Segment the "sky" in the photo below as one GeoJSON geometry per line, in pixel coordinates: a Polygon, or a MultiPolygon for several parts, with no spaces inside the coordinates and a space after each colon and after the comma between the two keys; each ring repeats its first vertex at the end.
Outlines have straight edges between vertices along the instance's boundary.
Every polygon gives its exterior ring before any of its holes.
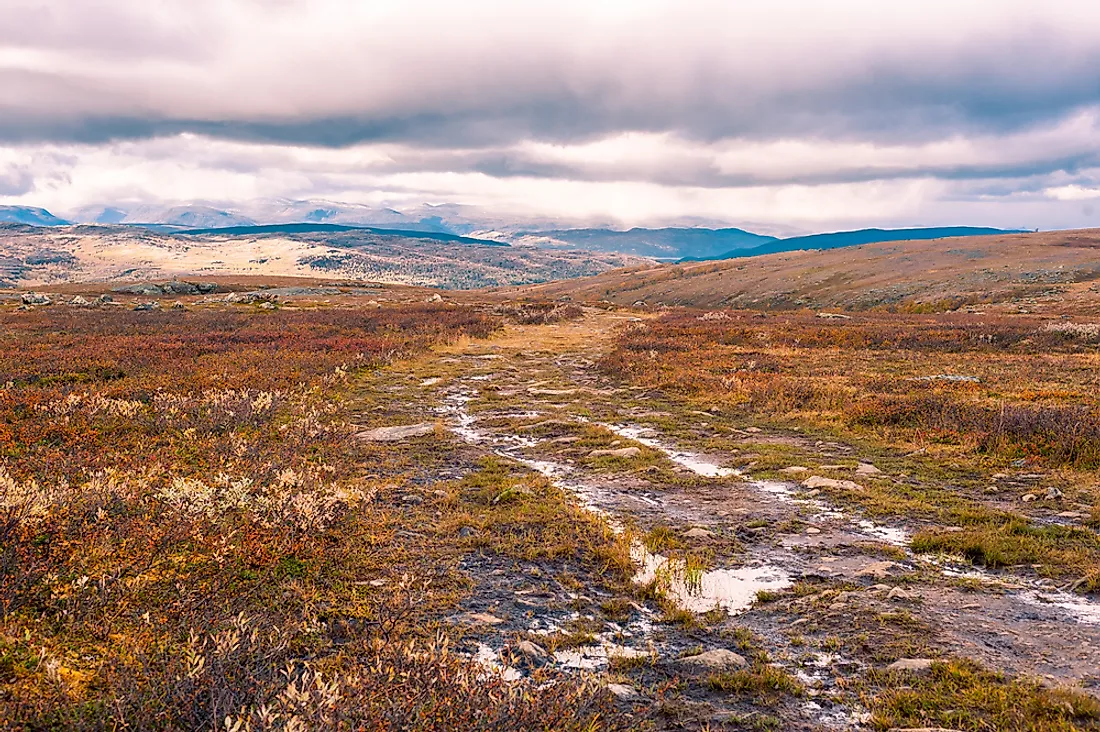
{"type": "Polygon", "coordinates": [[[62,215],[92,205],[206,201],[239,207],[263,198],[324,199],[406,208],[425,203],[461,203],[504,217],[638,225],[723,222],[764,231],[792,232],[861,227],[965,224],[1044,229],[1100,226],[1100,6],[1093,0],[675,0],[500,2],[493,0],[5,0],[0,6],[0,204],[40,205],[62,215]]]}

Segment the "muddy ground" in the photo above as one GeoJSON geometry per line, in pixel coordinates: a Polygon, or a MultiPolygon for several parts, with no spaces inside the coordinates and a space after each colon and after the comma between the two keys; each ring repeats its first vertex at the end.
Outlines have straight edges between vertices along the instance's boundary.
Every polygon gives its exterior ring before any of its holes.
{"type": "Polygon", "coordinates": [[[436,422],[448,431],[408,439],[458,443],[463,459],[434,479],[455,480],[488,455],[544,477],[567,490],[577,503],[602,516],[631,547],[637,573],[633,589],[604,582],[598,568],[506,559],[472,551],[459,567],[471,586],[461,612],[448,620],[464,633],[463,650],[520,682],[536,667],[601,677],[625,705],[652,706],[661,728],[851,729],[871,724],[863,678],[904,658],[919,669],[924,659],[967,658],[994,670],[1100,695],[1100,604],[1037,577],[1026,566],[998,573],[977,569],[958,558],[914,555],[908,539],[923,526],[914,520],[871,520],[814,488],[814,479],[859,481],[861,474],[912,482],[912,476],[895,476],[850,445],[745,427],[719,411],[700,410],[607,379],[596,366],[617,331],[636,316],[592,309],[579,321],[555,325],[509,326],[504,334],[487,340],[466,341],[388,371],[386,407],[363,406],[363,427],[436,422]],[[817,457],[813,470],[795,464],[755,475],[754,456],[764,447],[780,445],[817,457]],[[745,672],[731,690],[712,679],[721,670],[745,672]]]}

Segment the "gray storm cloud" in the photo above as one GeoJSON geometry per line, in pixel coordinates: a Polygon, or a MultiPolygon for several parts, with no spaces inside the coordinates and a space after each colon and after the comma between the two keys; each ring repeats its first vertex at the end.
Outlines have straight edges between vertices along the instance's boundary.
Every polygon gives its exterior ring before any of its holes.
{"type": "Polygon", "coordinates": [[[795,0],[580,2],[543,3],[314,0],[10,1],[0,8],[0,142],[15,173],[0,173],[0,195],[14,196],[34,188],[68,202],[98,194],[58,191],[92,178],[104,195],[102,178],[91,168],[125,162],[147,169],[185,161],[224,181],[227,195],[242,195],[239,176],[278,172],[295,194],[309,194],[311,185],[377,186],[447,195],[446,175],[531,181],[529,190],[549,195],[538,181],[601,184],[634,182],[675,189],[735,189],[786,186],[822,186],[930,179],[953,187],[955,199],[969,195],[959,185],[992,192],[1000,181],[1013,190],[1095,186],[1100,152],[1100,15],[1093,2],[1000,0],[897,2],[795,0]],[[346,157],[301,154],[302,149],[363,151],[346,157]],[[85,170],[70,176],[57,161],[69,155],[85,170]]]}
{"type": "Polygon", "coordinates": [[[867,2],[671,3],[608,4],[595,12],[567,3],[557,6],[489,2],[372,4],[325,1],[305,3],[119,2],[68,2],[8,4],[0,12],[0,136],[9,140],[102,140],[192,132],[234,139],[337,146],[369,141],[409,141],[436,146],[491,144],[530,138],[565,142],[625,131],[670,131],[701,140],[805,135],[882,140],[923,140],[959,131],[1020,129],[1100,102],[1100,16],[1088,2],[871,3],[867,2]]]}

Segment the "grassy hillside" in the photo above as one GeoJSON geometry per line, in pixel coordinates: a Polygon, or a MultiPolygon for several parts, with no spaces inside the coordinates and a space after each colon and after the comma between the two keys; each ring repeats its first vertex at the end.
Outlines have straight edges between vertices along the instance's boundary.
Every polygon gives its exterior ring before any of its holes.
{"type": "Polygon", "coordinates": [[[870,244],[833,250],[788,252],[745,259],[630,268],[570,282],[555,282],[520,290],[526,295],[609,301],[620,304],[715,306],[767,308],[846,308],[950,309],[970,304],[1007,303],[1028,304],[1050,298],[1083,298],[1085,308],[1097,300],[1094,282],[1100,277],[1100,230],[1079,230],[870,244]]]}

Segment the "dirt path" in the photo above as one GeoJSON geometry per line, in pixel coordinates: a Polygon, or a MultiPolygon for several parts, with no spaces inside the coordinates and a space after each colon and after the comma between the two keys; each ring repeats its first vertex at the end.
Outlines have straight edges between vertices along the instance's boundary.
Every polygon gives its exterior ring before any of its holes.
{"type": "MultiPolygon", "coordinates": [[[[724,721],[740,725],[760,714],[781,721],[783,729],[858,728],[868,718],[847,680],[902,657],[967,657],[998,669],[1098,691],[1100,662],[1100,605],[1018,576],[985,574],[950,558],[917,557],[908,550],[910,525],[881,525],[844,510],[799,484],[813,474],[792,471],[790,481],[761,481],[737,468],[756,444],[769,440],[801,440],[797,434],[773,435],[744,430],[724,416],[668,402],[663,396],[608,382],[595,367],[617,331],[638,318],[594,310],[579,321],[557,325],[513,326],[492,340],[464,342],[445,349],[415,372],[425,404],[472,450],[523,464],[558,484],[631,538],[639,583],[663,581],[665,604],[640,592],[614,614],[598,609],[624,600],[608,589],[540,575],[540,567],[502,568],[481,557],[463,568],[477,585],[468,610],[504,620],[483,634],[475,653],[487,663],[509,666],[513,659],[499,655],[511,638],[545,636],[584,626],[589,641],[556,652],[547,660],[551,666],[604,673],[623,698],[650,696],[672,679],[693,679],[666,701],[664,720],[670,727],[724,721]],[[709,689],[687,657],[718,649],[736,652],[751,666],[774,665],[804,686],[802,695],[729,695],[709,689]],[[689,613],[678,617],[668,611],[668,600],[689,613]]],[[[822,454],[858,458],[849,446],[817,445],[822,454]]]]}

